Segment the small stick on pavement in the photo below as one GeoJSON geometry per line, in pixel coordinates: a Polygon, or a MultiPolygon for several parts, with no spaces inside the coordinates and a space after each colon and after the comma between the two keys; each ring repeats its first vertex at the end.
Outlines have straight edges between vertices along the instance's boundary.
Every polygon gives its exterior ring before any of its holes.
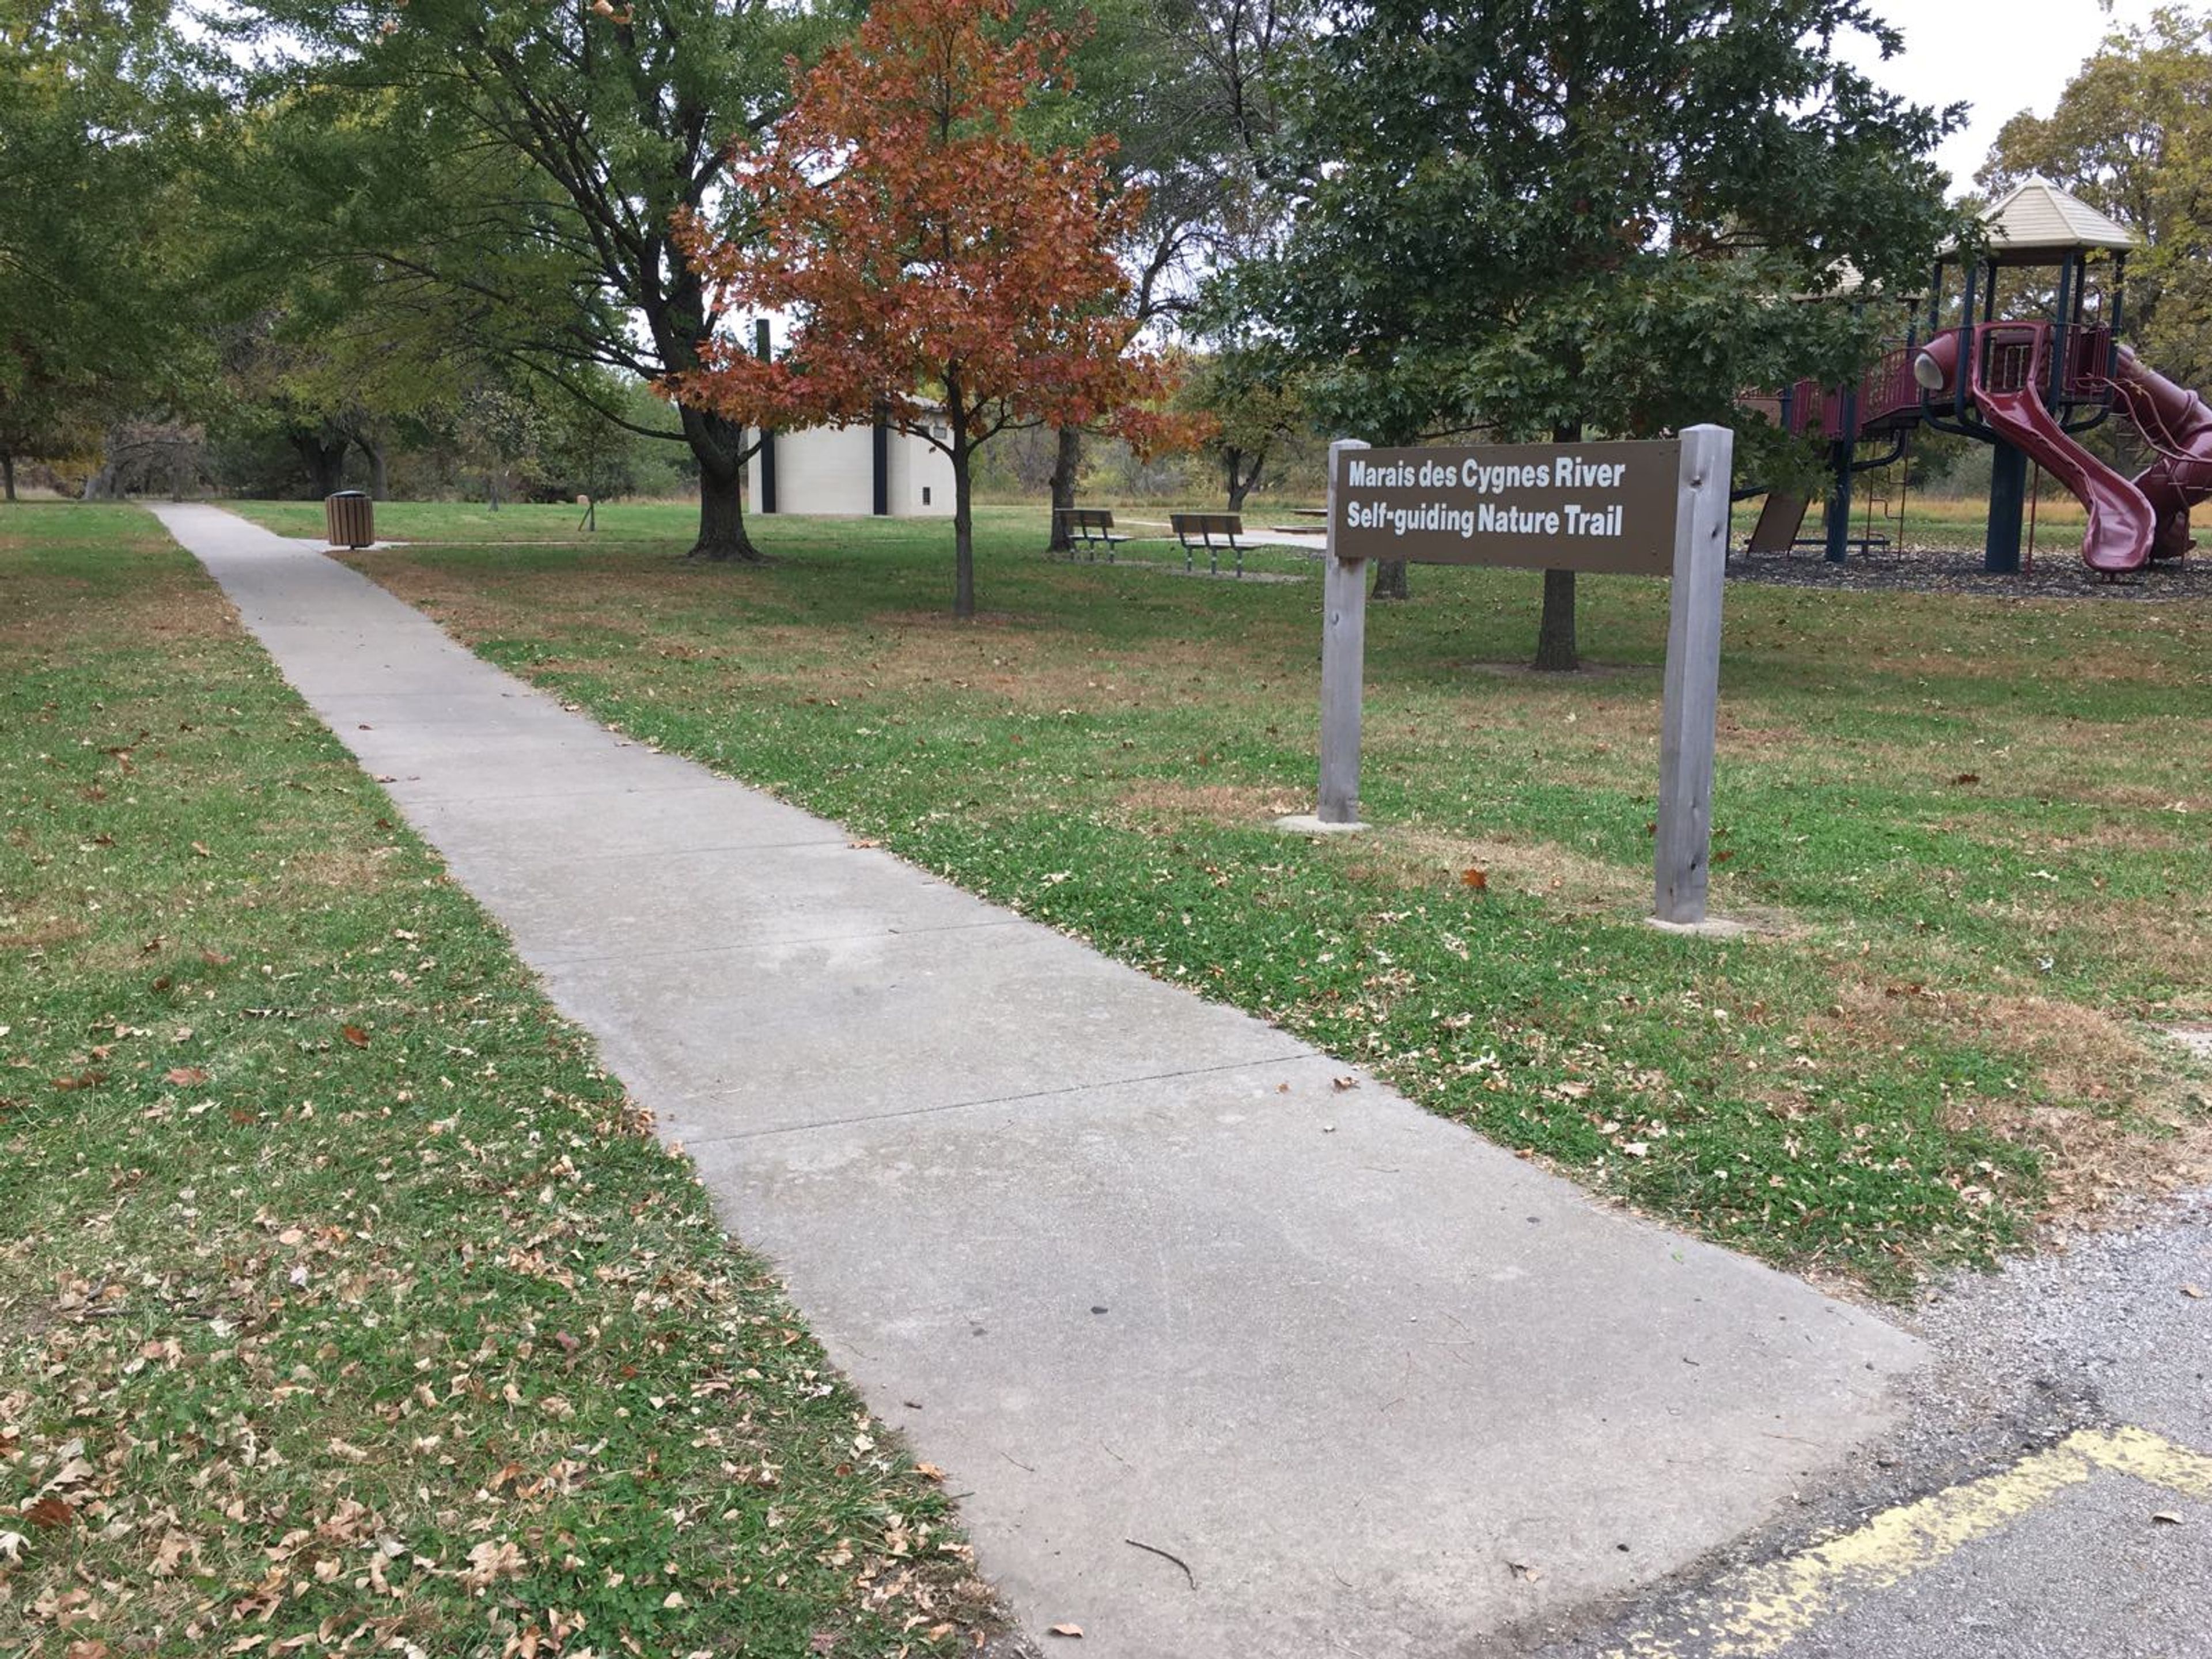
{"type": "Polygon", "coordinates": [[[1165,1550],[1134,1539],[1125,1537],[1125,1543],[1168,1560],[1183,1571],[1192,1590],[1196,1589],[1194,1575],[1188,1565],[1179,1557],[1165,1550]]]}

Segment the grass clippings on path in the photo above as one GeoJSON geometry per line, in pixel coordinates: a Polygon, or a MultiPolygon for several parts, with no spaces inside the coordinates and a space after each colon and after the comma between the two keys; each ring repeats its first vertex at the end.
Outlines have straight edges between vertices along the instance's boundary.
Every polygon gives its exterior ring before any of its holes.
{"type": "Polygon", "coordinates": [[[355,561],[488,655],[621,728],[786,795],[961,883],[1370,1066],[1426,1105],[1559,1164],[1599,1190],[1773,1261],[1897,1291],[1929,1267],[2019,1246],[2041,1218],[2091,1213],[2114,1194],[2201,1178],[2209,1167],[2203,1074],[2159,1030],[2212,1016],[2212,805],[2201,762],[2212,731],[2203,605],[1992,604],[1932,595],[1814,593],[1747,583],[1730,588],[1716,823],[1717,908],[1763,919],[1767,937],[1732,945],[1662,937],[1641,925],[1647,910],[1664,589],[1630,578],[1583,583],[1583,647],[1611,672],[1564,678],[1491,672],[1530,649],[1536,578],[1519,573],[1420,569],[1413,603],[1370,612],[1364,836],[1308,842],[1273,830],[1274,814],[1311,803],[1318,586],[1181,582],[1126,565],[1047,563],[1038,514],[989,511],[980,527],[981,619],[949,618],[949,531],[940,525],[772,519],[753,526],[775,562],[750,569],[684,565],[681,532],[597,549],[439,548],[368,553],[355,561]]]}
{"type": "Polygon", "coordinates": [[[758,1262],[726,1242],[687,1160],[661,1148],[477,909],[241,633],[212,586],[146,516],[125,507],[0,507],[0,788],[8,824],[0,855],[0,1653],[47,1656],[395,1655],[446,1659],[869,1656],[969,1651],[991,1612],[932,1470],[917,1469],[827,1364],[758,1262]]]}

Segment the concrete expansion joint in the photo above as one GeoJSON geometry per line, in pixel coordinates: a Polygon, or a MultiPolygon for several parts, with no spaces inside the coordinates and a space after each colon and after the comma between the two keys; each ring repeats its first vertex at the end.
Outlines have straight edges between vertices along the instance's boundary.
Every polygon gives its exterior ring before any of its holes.
{"type": "MultiPolygon", "coordinates": [[[[1020,917],[991,921],[878,927],[863,931],[808,935],[799,934],[778,941],[778,948],[801,948],[891,938],[918,939],[941,935],[968,934],[1020,926],[1020,917]]],[[[762,947],[750,945],[713,945],[698,946],[613,951],[587,955],[548,954],[540,958],[547,970],[584,968],[599,964],[702,958],[754,952],[762,947]]]]}
{"type": "MultiPolygon", "coordinates": [[[[1303,1063],[1325,1058],[1312,1050],[1273,1059],[1240,1060],[1218,1065],[1091,1080],[1055,1088],[974,1098],[889,1111],[822,1119],[802,1126],[783,1126],[715,1135],[684,1137],[684,1146],[695,1148],[878,1123],[1038,1102],[1109,1090],[1126,1089],[1235,1072],[1303,1063]]],[[[717,1098],[725,1091],[684,1097],[691,1100],[717,1098]]]]}

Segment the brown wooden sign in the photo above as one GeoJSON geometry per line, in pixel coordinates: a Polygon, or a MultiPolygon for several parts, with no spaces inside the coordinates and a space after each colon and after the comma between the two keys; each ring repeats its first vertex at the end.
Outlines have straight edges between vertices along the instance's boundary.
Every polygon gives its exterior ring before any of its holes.
{"type": "Polygon", "coordinates": [[[1339,561],[1370,559],[1667,575],[1675,568],[1681,443],[1671,441],[1349,450],[1333,497],[1330,550],[1339,561]]]}
{"type": "Polygon", "coordinates": [[[1375,450],[1355,440],[1339,440],[1329,450],[1329,554],[1323,565],[1319,786],[1314,817],[1284,820],[1285,828],[1359,830],[1359,782],[1366,596],[1364,562],[1371,558],[1671,575],[1655,838],[1654,921],[1669,927],[1702,927],[1706,923],[1717,709],[1734,439],[1728,428],[1702,424],[1661,442],[1375,450]]]}

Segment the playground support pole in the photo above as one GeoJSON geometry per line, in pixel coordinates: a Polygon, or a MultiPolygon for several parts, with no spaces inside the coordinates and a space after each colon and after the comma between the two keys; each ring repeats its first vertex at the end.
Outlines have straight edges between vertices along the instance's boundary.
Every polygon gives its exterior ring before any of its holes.
{"type": "Polygon", "coordinates": [[[2086,255],[2070,256],[2061,264],[2058,290],[2051,335],[2051,346],[2046,403],[2055,411],[2063,411],[2068,389],[2066,376],[2071,343],[2075,336],[2070,312],[2079,307],[2079,295],[2075,286],[2077,258],[2082,263],[2081,283],[2086,287],[2086,255]]]}
{"type": "Polygon", "coordinates": [[[1852,495],[1852,482],[1859,422],[1859,387],[1855,383],[1842,389],[1839,433],[1833,449],[1834,482],[1825,516],[1826,544],[1824,559],[1831,564],[1843,564],[1847,558],[1849,544],[1849,521],[1852,495]]]}
{"type": "Polygon", "coordinates": [[[2008,442],[1999,441],[1994,447],[1984,568],[1990,574],[2011,574],[2020,571],[2023,520],[2028,460],[2024,453],[2008,442]]]}
{"type": "Polygon", "coordinates": [[[1693,426],[1682,430],[1674,557],[1664,682],[1660,782],[1656,826],[1654,918],[1663,924],[1695,925],[1706,921],[1719,667],[1734,434],[1724,427],[1693,426]]]}
{"type": "Polygon", "coordinates": [[[1908,540],[1907,532],[1911,476],[1912,463],[1909,438],[1903,455],[1899,479],[1897,551],[1901,553],[1906,550],[1908,540]]]}
{"type": "Polygon", "coordinates": [[[2034,471],[2029,493],[2026,562],[2027,568],[2032,571],[2036,544],[2037,525],[2043,473],[2039,463],[2034,471]]]}
{"type": "Polygon", "coordinates": [[[1337,503],[1348,453],[1370,447],[1359,440],[1340,440],[1331,443],[1328,464],[1328,519],[1331,544],[1324,556],[1324,623],[1322,658],[1321,729],[1317,816],[1323,824],[1352,824],[1358,822],[1365,594],[1364,559],[1339,559],[1334,544],[1337,503]]]}
{"type": "Polygon", "coordinates": [[[1964,269],[1960,333],[1952,409],[1952,421],[1962,426],[1966,420],[1970,386],[1977,358],[1973,355],[1982,349],[1975,331],[1976,282],[1979,264],[1968,264],[1964,269]]]}
{"type": "Polygon", "coordinates": [[[2126,255],[2124,251],[2115,251],[2112,256],[2111,313],[2109,320],[2108,356],[2106,374],[2108,380],[2117,374],[2120,337],[2125,319],[2125,270],[2126,255]]]}
{"type": "Polygon", "coordinates": [[[1825,513],[1826,546],[1824,558],[1828,563],[1841,564],[1847,560],[1850,527],[1849,520],[1852,501],[1855,443],[1848,438],[1838,441],[1832,447],[1833,480],[1825,513]]]}

